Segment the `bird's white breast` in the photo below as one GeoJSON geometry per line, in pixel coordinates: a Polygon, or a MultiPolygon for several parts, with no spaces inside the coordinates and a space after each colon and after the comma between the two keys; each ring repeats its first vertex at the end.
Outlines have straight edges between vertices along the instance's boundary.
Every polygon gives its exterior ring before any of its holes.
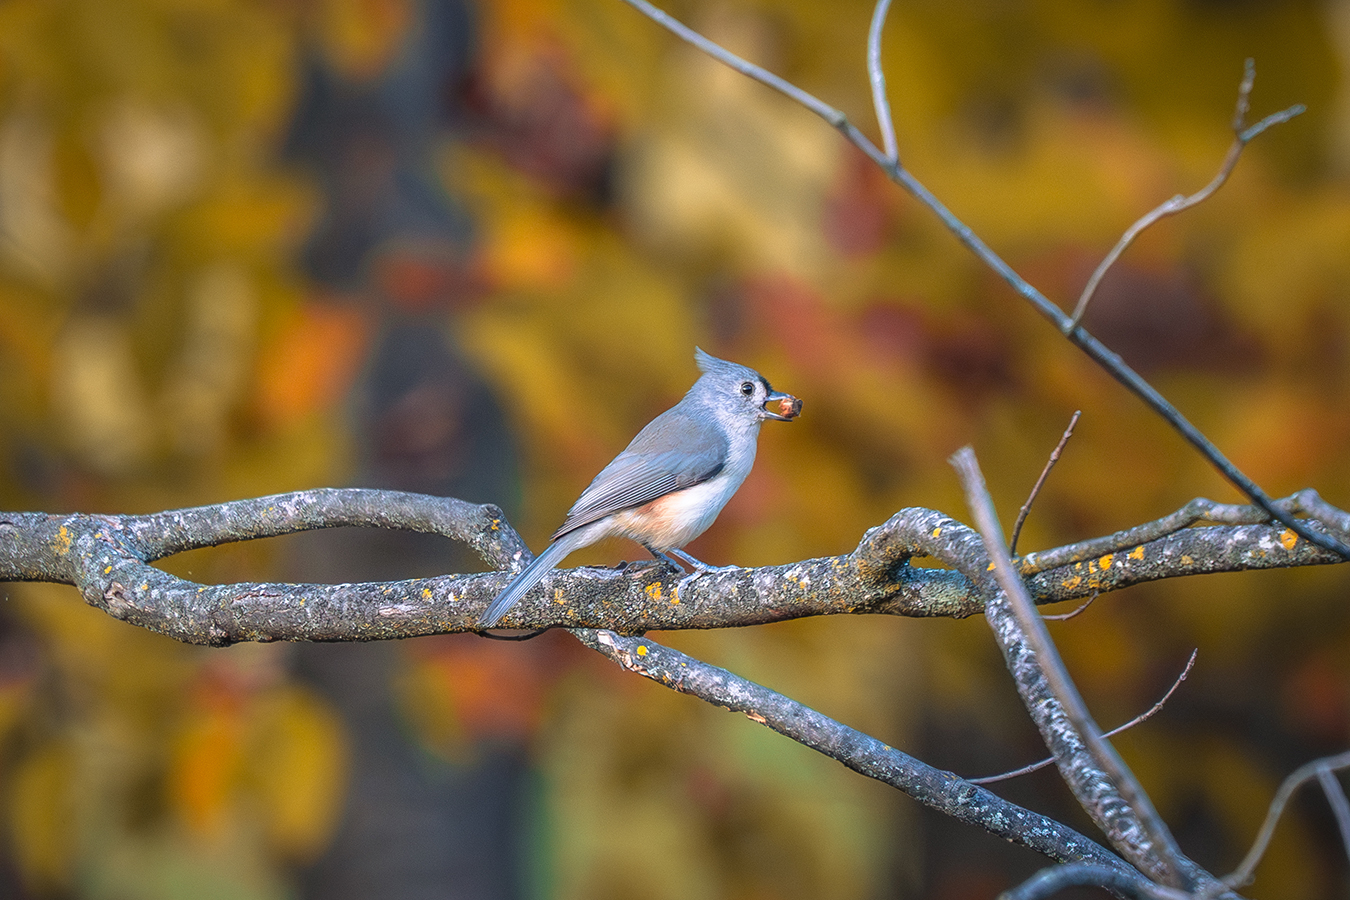
{"type": "Polygon", "coordinates": [[[753,464],[757,444],[753,439],[746,441],[732,441],[732,450],[723,469],[713,478],[688,488],[673,492],[639,507],[615,513],[611,519],[613,530],[609,533],[625,536],[643,543],[657,550],[680,548],[695,539],[709,527],[746,478],[753,464]]]}

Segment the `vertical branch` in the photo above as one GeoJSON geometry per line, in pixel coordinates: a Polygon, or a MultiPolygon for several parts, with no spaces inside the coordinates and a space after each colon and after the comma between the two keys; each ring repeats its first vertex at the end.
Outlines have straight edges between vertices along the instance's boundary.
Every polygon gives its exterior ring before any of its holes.
{"type": "Polygon", "coordinates": [[[894,126],[887,94],[885,77],[881,59],[881,38],[883,26],[892,0],[878,0],[874,9],[869,31],[868,48],[868,69],[874,107],[882,137],[884,153],[889,160],[898,163],[898,152],[894,126]]]}
{"type": "MultiPolygon", "coordinates": [[[[1101,777],[1095,778],[1080,770],[1082,766],[1056,754],[1060,767],[1086,811],[1103,826],[1116,845],[1132,863],[1159,881],[1175,887],[1189,886],[1198,873],[1183,865],[1179,848],[1136,779],[1101,733],[1071,679],[1008,556],[999,524],[972,448],[965,447],[952,457],[952,465],[957,468],[986,550],[992,561],[999,591],[989,591],[985,612],[1007,654],[1014,644],[1023,644],[1035,660],[1032,670],[1048,690],[1048,696],[1035,698],[1039,707],[1056,704],[1070,733],[1059,735],[1081,743],[1101,777]]],[[[1018,688],[1026,700],[1034,686],[1021,680],[1027,669],[1019,666],[1018,688]]]]}
{"type": "Polygon", "coordinates": [[[1318,769],[1317,776],[1333,812],[1343,843],[1343,847],[1348,859],[1350,859],[1350,803],[1331,766],[1325,764],[1318,769]]]}

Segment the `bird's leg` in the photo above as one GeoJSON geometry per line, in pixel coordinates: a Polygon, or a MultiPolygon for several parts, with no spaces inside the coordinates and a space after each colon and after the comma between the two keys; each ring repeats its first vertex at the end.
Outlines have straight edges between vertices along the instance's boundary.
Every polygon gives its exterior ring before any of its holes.
{"type": "Polygon", "coordinates": [[[671,568],[677,573],[684,573],[684,568],[679,561],[666,553],[658,550],[643,542],[642,545],[653,557],[656,562],[663,563],[671,568]]]}
{"type": "Polygon", "coordinates": [[[672,555],[693,569],[695,574],[700,574],[710,571],[717,571],[718,567],[708,565],[700,561],[681,549],[675,548],[671,548],[668,552],[667,559],[672,555]]]}
{"type": "Polygon", "coordinates": [[[679,548],[671,548],[667,551],[661,551],[643,542],[644,548],[648,550],[657,561],[663,562],[668,565],[678,573],[685,573],[685,565],[691,570],[680,579],[675,586],[677,591],[701,575],[708,573],[733,570],[739,568],[735,566],[718,567],[704,563],[679,548]]]}

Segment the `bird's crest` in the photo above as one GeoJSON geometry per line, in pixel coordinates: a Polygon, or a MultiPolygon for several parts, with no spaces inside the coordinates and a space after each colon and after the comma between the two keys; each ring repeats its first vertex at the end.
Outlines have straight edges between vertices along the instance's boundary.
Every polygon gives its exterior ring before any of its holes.
{"type": "Polygon", "coordinates": [[[715,371],[728,371],[745,368],[743,366],[712,356],[696,346],[695,351],[695,360],[700,371],[706,374],[715,371]]]}

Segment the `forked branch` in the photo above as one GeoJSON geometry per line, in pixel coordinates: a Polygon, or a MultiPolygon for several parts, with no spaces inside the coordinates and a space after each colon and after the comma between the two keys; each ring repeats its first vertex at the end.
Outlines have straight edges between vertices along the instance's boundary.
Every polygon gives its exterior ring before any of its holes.
{"type": "MultiPolygon", "coordinates": [[[[0,581],[42,581],[75,585],[87,603],[125,621],[187,642],[223,645],[241,641],[390,639],[476,630],[476,619],[514,571],[533,557],[498,509],[447,498],[360,489],[321,489],[146,515],[0,513],[0,581]],[[173,576],[152,563],[186,550],[339,525],[383,527],[441,534],[469,545],[494,571],[394,582],[343,584],[200,584],[173,576]]],[[[909,565],[914,557],[946,558],[965,526],[933,510],[909,508],[869,531],[851,553],[781,565],[711,572],[680,587],[676,576],[656,565],[555,571],[504,619],[504,628],[603,627],[622,632],[746,626],[816,615],[851,614],[963,617],[983,612],[983,597],[965,573],[909,565]]],[[[1029,555],[1018,566],[1038,604],[1077,599],[1146,581],[1204,573],[1336,563],[1342,558],[1265,522],[1266,514],[1252,507],[1230,507],[1199,500],[1166,518],[1111,536],[1029,555]],[[1251,523],[1233,526],[1185,527],[1198,521],[1251,523]]],[[[1315,514],[1343,535],[1349,517],[1306,490],[1282,504],[1315,514]]]]}
{"type": "MultiPolygon", "coordinates": [[[[1003,535],[972,449],[967,446],[952,457],[980,532],[986,562],[983,573],[993,566],[993,580],[983,574],[986,614],[1023,701],[1055,757],[1061,773],[1081,805],[1126,859],[1156,882],[1188,891],[1215,880],[1183,855],[1143,789],[1098,728],[1076,688],[1007,553],[1003,535]]],[[[981,576],[968,570],[973,579],[981,576]]]]}
{"type": "MultiPolygon", "coordinates": [[[[1256,868],[1268,847],[1276,826],[1294,792],[1304,784],[1314,779],[1324,779],[1334,771],[1350,767],[1350,751],[1314,760],[1300,767],[1285,778],[1270,805],[1267,815],[1249,852],[1234,871],[1222,879],[1223,887],[1238,888],[1251,882],[1256,868]]],[[[1334,809],[1337,801],[1328,793],[1334,809]]],[[[1217,891],[1212,891],[1204,896],[1213,897],[1217,891]]]]}
{"type": "Polygon", "coordinates": [[[1061,862],[1087,862],[1125,877],[1140,878],[1114,854],[1069,827],[1011,803],[952,774],[926,764],[870,736],[846,726],[794,700],[737,675],[641,637],[625,637],[606,630],[577,629],[572,632],[578,640],[623,667],[661,685],[744,715],[756,722],[840,762],[852,770],[899,789],[929,807],[1061,862]]]}
{"type": "MultiPolygon", "coordinates": [[[[1338,537],[1307,528],[1305,524],[1275,507],[1272,498],[1240,470],[1166,398],[1121,359],[1017,273],[899,162],[897,157],[878,148],[842,112],[781,77],[739,57],[670,16],[646,0],[622,0],[629,5],[685,41],[742,74],[780,92],[822,118],[871,159],[898,185],[930,209],[953,235],[981,261],[1117,381],[1137,396],[1209,461],[1222,475],[1249,499],[1302,538],[1350,560],[1350,546],[1338,537]]],[[[1252,127],[1262,129],[1278,120],[1282,112],[1252,127]]],[[[884,85],[884,80],[873,76],[872,83],[884,85]]],[[[878,53],[875,73],[881,73],[878,53]]]]}
{"type": "Polygon", "coordinates": [[[868,46],[868,69],[873,99],[874,108],[883,140],[883,147],[887,159],[898,164],[898,150],[894,126],[887,91],[883,65],[881,59],[881,36],[885,21],[891,4],[891,0],[878,0],[874,9],[869,31],[868,46]]]}
{"type": "Polygon", "coordinates": [[[1248,126],[1246,121],[1255,75],[1255,62],[1250,58],[1245,61],[1244,71],[1232,124],[1234,139],[1218,172],[1210,182],[1191,196],[1177,194],[1134,222],[1091,275],[1080,296],[1070,320],[1071,329],[1078,326],[1103,277],[1134,240],[1146,229],[1161,219],[1181,212],[1206,200],[1224,184],[1236,165],[1247,143],[1273,125],[1281,124],[1306,111],[1306,106],[1298,104],[1267,116],[1254,125],[1248,126]]]}

